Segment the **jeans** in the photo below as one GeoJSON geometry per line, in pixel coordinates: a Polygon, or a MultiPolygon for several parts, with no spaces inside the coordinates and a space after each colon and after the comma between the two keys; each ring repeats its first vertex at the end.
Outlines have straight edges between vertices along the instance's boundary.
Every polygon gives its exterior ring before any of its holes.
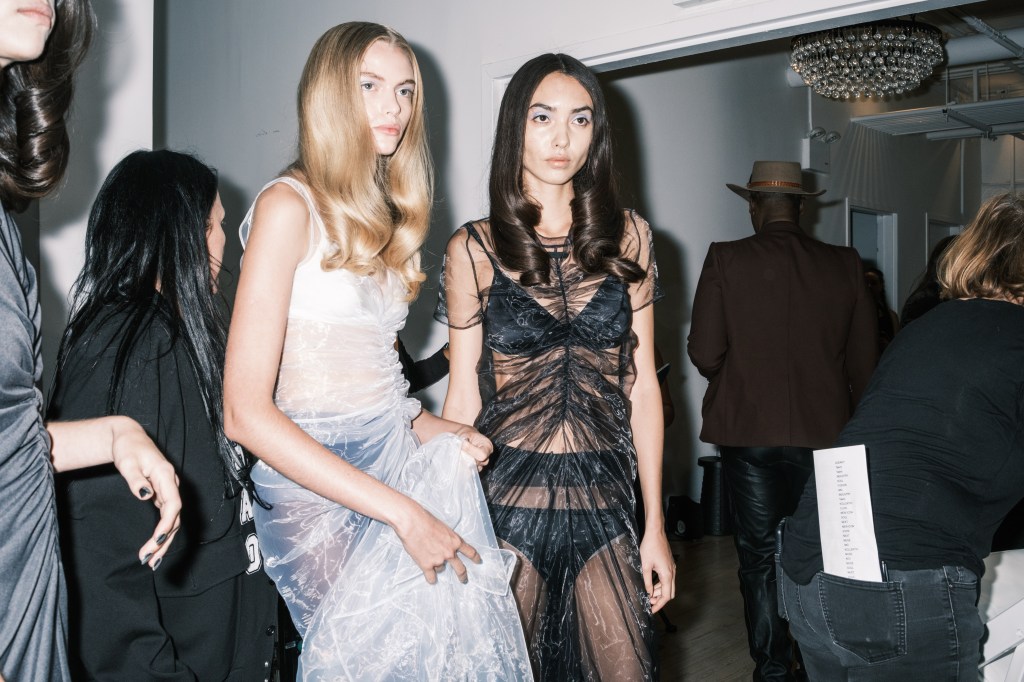
{"type": "Polygon", "coordinates": [[[753,676],[754,682],[792,682],[798,678],[794,673],[794,651],[787,624],[777,613],[775,556],[776,548],[776,528],[783,518],[793,514],[813,467],[813,453],[810,449],[791,447],[723,447],[721,449],[724,479],[730,495],[734,528],[734,539],[739,561],[739,579],[743,599],[749,651],[755,665],[753,676]]]}
{"type": "Polygon", "coordinates": [[[868,582],[849,579],[818,572],[807,585],[796,584],[779,565],[780,580],[778,596],[779,614],[789,620],[791,632],[800,645],[804,665],[811,681],[831,682],[875,680],[905,682],[975,682],[979,679],[980,643],[984,630],[977,608],[978,580],[973,572],[961,566],[948,566],[938,569],[903,571],[889,570],[886,582],[868,582]]]}

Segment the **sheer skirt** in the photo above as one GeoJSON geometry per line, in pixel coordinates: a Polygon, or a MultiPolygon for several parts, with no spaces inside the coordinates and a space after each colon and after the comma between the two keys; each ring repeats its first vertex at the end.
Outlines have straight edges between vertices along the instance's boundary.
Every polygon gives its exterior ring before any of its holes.
{"type": "Polygon", "coordinates": [[[529,662],[509,584],[516,557],[497,547],[474,462],[461,452],[461,440],[446,433],[419,447],[406,419],[398,410],[358,425],[342,417],[298,421],[299,425],[339,456],[414,499],[447,524],[478,550],[483,560],[480,566],[466,560],[470,580],[464,586],[450,569],[439,573],[437,585],[429,585],[391,528],[303,489],[261,462],[252,476],[262,498],[273,505],[271,511],[256,507],[255,518],[267,572],[276,583],[304,640],[299,663],[302,680],[514,680],[530,678],[529,662]]]}

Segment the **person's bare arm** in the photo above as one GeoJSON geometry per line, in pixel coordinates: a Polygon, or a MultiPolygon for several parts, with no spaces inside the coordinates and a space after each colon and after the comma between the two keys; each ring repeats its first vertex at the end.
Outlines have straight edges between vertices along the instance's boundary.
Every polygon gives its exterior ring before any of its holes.
{"type": "Polygon", "coordinates": [[[133,495],[141,500],[151,500],[160,511],[160,519],[152,536],[139,551],[139,560],[155,568],[167,551],[180,524],[181,501],[178,488],[178,478],[172,466],[137,422],[125,416],[111,416],[77,421],[49,421],[46,426],[51,439],[51,461],[56,472],[64,472],[112,462],[126,482],[133,495]]]}
{"type": "Polygon", "coordinates": [[[416,502],[370,476],[331,453],[281,412],[272,399],[280,362],[295,269],[305,255],[313,226],[304,200],[288,186],[281,184],[266,190],[257,203],[235,301],[228,342],[225,367],[225,432],[233,439],[278,472],[304,488],[393,527],[412,558],[423,571],[429,583],[436,580],[435,569],[449,562],[462,580],[467,573],[457,554],[478,560],[476,551],[416,502]]]}
{"type": "Polygon", "coordinates": [[[667,540],[662,502],[662,471],[664,432],[661,391],[656,377],[653,340],[654,324],[653,305],[648,305],[633,314],[632,328],[639,341],[634,354],[636,377],[630,396],[632,407],[631,424],[638,465],[638,475],[644,508],[646,524],[640,546],[641,566],[646,590],[650,596],[652,612],[656,612],[675,596],[675,562],[667,540]],[[654,586],[652,573],[658,576],[658,585],[654,586]]]}

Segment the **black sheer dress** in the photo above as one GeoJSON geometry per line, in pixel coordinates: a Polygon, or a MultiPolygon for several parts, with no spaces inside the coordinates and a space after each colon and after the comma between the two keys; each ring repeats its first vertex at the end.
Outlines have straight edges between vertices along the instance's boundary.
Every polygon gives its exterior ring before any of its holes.
{"type": "Polygon", "coordinates": [[[657,677],[649,599],[644,590],[639,557],[633,486],[637,466],[630,421],[636,337],[631,328],[633,312],[653,303],[660,294],[649,225],[632,212],[626,216],[622,253],[639,264],[646,274],[641,281],[627,285],[615,276],[585,274],[576,264],[567,241],[546,245],[551,261],[550,284],[526,287],[497,263],[486,220],[465,225],[452,236],[447,249],[441,297],[435,317],[460,330],[483,323],[483,347],[478,368],[482,407],[475,426],[495,443],[495,454],[481,476],[498,538],[520,558],[513,583],[537,680],[649,680],[657,677]]]}

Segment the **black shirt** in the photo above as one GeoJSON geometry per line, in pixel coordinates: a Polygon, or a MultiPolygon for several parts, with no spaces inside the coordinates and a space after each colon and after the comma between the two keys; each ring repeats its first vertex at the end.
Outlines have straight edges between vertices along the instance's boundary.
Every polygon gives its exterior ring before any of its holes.
{"type": "MultiPolygon", "coordinates": [[[[69,591],[69,639],[74,677],[116,679],[194,679],[193,671],[185,667],[191,653],[185,649],[211,620],[221,622],[227,642],[241,626],[236,614],[203,606],[211,588],[229,580],[248,581],[264,590],[248,593],[273,607],[275,596],[260,568],[260,559],[247,499],[225,496],[223,464],[218,454],[214,428],[204,406],[198,379],[180,336],[175,339],[165,323],[149,316],[127,360],[123,376],[115,388],[116,404],[108,411],[108,396],[128,313],[118,313],[87,329],[75,343],[59,370],[48,416],[55,419],[83,419],[119,413],[136,419],[177,470],[182,501],[181,526],[158,571],[140,564],[136,553],[152,534],[160,513],[151,503],[137,501],[111,464],[62,475],[59,500],[61,540],[69,591]],[[173,629],[162,617],[165,599],[192,597],[195,610],[190,622],[176,621],[173,629]]],[[[233,661],[234,652],[226,649],[223,661],[233,661]]]]}
{"type": "MultiPolygon", "coordinates": [[[[836,446],[866,444],[874,521],[880,559],[891,569],[912,570],[962,564],[981,576],[994,532],[1003,518],[1024,494],[1024,307],[1007,302],[977,299],[944,303],[896,336],[882,359],[855,414],[839,436],[836,446]]],[[[812,476],[794,516],[787,522],[782,562],[789,576],[805,585],[822,566],[815,484],[812,476]]]]}

